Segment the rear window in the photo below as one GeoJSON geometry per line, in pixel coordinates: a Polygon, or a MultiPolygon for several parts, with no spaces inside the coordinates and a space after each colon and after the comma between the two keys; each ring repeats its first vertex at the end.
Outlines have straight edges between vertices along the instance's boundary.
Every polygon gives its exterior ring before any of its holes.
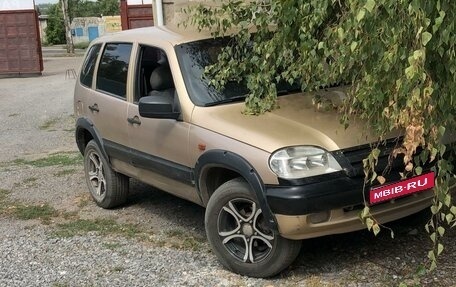
{"type": "Polygon", "coordinates": [[[132,43],[107,43],[102,55],[97,74],[97,78],[96,87],[97,89],[122,98],[126,100],[127,77],[132,47],[132,43]]]}
{"type": "Polygon", "coordinates": [[[88,53],[82,68],[80,75],[80,81],[84,86],[91,87],[92,85],[94,71],[96,63],[101,46],[101,44],[98,44],[91,47],[88,53]]]}

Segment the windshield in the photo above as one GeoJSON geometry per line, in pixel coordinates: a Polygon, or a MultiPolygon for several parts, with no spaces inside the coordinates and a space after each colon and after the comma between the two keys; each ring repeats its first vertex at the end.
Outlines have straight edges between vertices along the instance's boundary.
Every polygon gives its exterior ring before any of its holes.
{"type": "MultiPolygon", "coordinates": [[[[213,86],[209,84],[210,81],[204,73],[205,67],[217,63],[218,56],[222,49],[229,44],[230,38],[217,38],[215,39],[207,39],[178,45],[175,49],[181,69],[186,87],[190,97],[194,104],[201,106],[210,106],[244,100],[249,92],[244,82],[231,81],[227,82],[222,90],[218,90],[213,86]]],[[[291,85],[281,81],[277,86],[277,92],[278,96],[300,91],[300,85],[296,84],[291,85]]]]}
{"type": "Polygon", "coordinates": [[[176,52],[186,86],[190,97],[195,104],[201,106],[209,106],[229,102],[243,100],[249,94],[245,84],[234,82],[228,82],[222,90],[218,90],[209,84],[209,79],[203,75],[205,67],[213,64],[217,62],[217,58],[222,48],[226,46],[229,39],[222,38],[218,39],[208,39],[182,44],[176,47],[176,52]]]}

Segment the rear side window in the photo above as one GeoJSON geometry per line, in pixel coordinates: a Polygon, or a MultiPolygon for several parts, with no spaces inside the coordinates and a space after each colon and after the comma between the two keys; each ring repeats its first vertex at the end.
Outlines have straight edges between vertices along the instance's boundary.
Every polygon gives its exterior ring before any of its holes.
{"type": "Polygon", "coordinates": [[[101,46],[101,44],[98,44],[91,47],[88,53],[84,63],[83,66],[80,76],[80,81],[84,86],[91,87],[92,83],[93,75],[96,63],[101,46]]]}
{"type": "Polygon", "coordinates": [[[96,88],[111,94],[126,99],[126,94],[127,78],[131,52],[132,48],[132,44],[126,43],[107,43],[102,55],[97,74],[96,88]]]}

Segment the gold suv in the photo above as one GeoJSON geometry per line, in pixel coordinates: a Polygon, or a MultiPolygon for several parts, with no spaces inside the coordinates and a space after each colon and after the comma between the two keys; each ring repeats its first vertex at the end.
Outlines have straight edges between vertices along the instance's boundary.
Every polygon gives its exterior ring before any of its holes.
{"type": "MultiPolygon", "coordinates": [[[[432,195],[433,172],[411,179],[415,184],[408,190],[408,182],[397,181],[394,186],[364,187],[362,161],[370,152],[370,143],[375,140],[354,123],[347,129],[340,125],[338,116],[334,113],[316,111],[312,102],[315,94],[300,93],[294,86],[279,83],[278,109],[260,116],[247,116],[242,114],[247,89],[240,83],[228,82],[223,90],[214,89],[203,74],[206,66],[215,62],[219,52],[229,39],[215,39],[205,34],[184,32],[164,27],[153,27],[130,30],[100,38],[92,42],[86,54],[75,89],[74,106],[76,117],[76,142],[84,158],[85,175],[89,190],[95,202],[103,208],[112,208],[124,203],[127,198],[130,177],[206,207],[205,224],[208,240],[221,263],[230,270],[247,276],[264,277],[275,275],[291,264],[299,252],[302,239],[357,230],[364,228],[358,216],[365,200],[370,204],[372,213],[379,222],[386,222],[409,215],[429,206],[432,195]]],[[[391,161],[389,154],[397,143],[393,140],[383,143],[378,168],[394,171],[404,169],[400,161],[391,161]]],[[[318,91],[318,97],[339,102],[343,94],[338,88],[318,91]]],[[[398,180],[396,171],[387,176],[389,182],[398,180]]]]}

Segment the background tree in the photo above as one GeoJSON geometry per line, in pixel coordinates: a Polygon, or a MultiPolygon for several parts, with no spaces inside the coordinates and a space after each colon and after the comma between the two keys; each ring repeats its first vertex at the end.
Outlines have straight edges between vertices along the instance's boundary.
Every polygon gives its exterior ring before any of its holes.
{"type": "MultiPolygon", "coordinates": [[[[106,16],[111,15],[119,15],[120,11],[119,0],[99,0],[96,2],[85,0],[68,0],[68,13],[70,21],[77,17],[99,17],[102,15],[106,16]]],[[[49,16],[48,21],[48,25],[46,31],[47,42],[50,44],[62,44],[66,43],[65,32],[65,28],[61,3],[61,1],[58,2],[60,3],[51,5],[49,4],[41,4],[40,7],[41,14],[46,14],[49,16]]]]}
{"type": "Polygon", "coordinates": [[[48,19],[46,31],[46,37],[47,43],[52,45],[59,44],[64,44],[66,40],[65,37],[65,29],[63,21],[63,16],[60,4],[55,4],[48,7],[48,19]]]}
{"type": "Polygon", "coordinates": [[[96,17],[105,16],[120,15],[120,0],[99,0],[95,2],[86,0],[69,0],[69,8],[70,18],[72,19],[76,17],[96,17]]]}
{"type": "Polygon", "coordinates": [[[65,30],[66,44],[66,49],[68,54],[74,54],[74,47],[73,38],[71,30],[71,20],[69,16],[68,9],[68,0],[61,0],[60,3],[61,3],[63,18],[65,30]]]}
{"type": "MultiPolygon", "coordinates": [[[[431,209],[433,215],[426,227],[434,245],[429,254],[431,268],[435,267],[436,256],[442,252],[443,246],[438,240],[445,232],[446,227],[455,225],[456,210],[449,189],[454,176],[452,163],[444,153],[448,150],[443,136],[455,130],[456,98],[456,25],[455,21],[456,1],[452,0],[349,0],[292,1],[288,0],[254,1],[241,1],[231,0],[219,7],[213,8],[201,5],[187,9],[190,23],[201,29],[211,29],[214,36],[228,35],[233,38],[232,44],[219,55],[219,63],[206,68],[206,73],[212,74],[212,83],[217,87],[230,80],[245,81],[250,91],[246,101],[246,113],[251,114],[263,113],[276,108],[276,84],[281,81],[299,82],[304,90],[312,90],[343,83],[349,85],[344,107],[340,110],[343,122],[347,125],[354,114],[358,120],[365,121],[377,134],[380,140],[385,139],[392,130],[404,130],[402,145],[395,150],[395,154],[403,154],[405,169],[401,176],[420,175],[424,164],[432,164],[436,177],[435,197],[431,209]],[[234,28],[238,32],[233,34],[228,33],[234,28]]],[[[364,162],[366,183],[384,183],[384,177],[375,173],[374,168],[380,151],[374,146],[370,155],[364,162]]],[[[366,206],[361,216],[368,228],[378,233],[380,226],[366,206]]]]}
{"type": "Polygon", "coordinates": [[[99,10],[100,15],[107,16],[120,15],[120,4],[119,0],[98,0],[99,10]]]}

